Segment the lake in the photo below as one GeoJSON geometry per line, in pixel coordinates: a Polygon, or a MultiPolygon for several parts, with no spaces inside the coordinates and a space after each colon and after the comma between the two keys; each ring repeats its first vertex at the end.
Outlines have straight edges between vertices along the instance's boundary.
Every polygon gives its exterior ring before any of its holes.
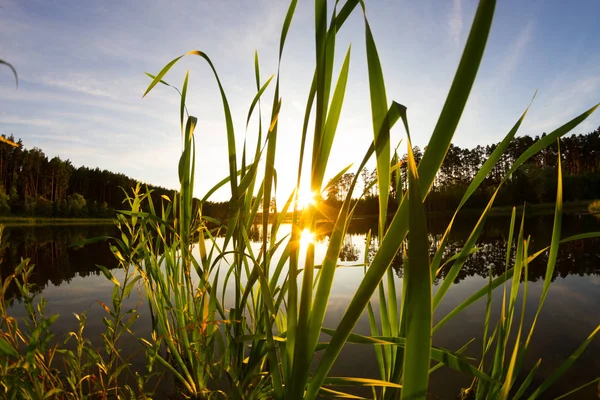
{"type": "MultiPolygon", "coordinates": [[[[105,329],[101,319],[106,313],[97,301],[109,303],[112,285],[98,270],[97,263],[113,270],[116,277],[121,278],[116,263],[105,242],[98,242],[79,248],[71,246],[85,238],[117,234],[113,225],[84,225],[36,226],[5,226],[0,252],[2,276],[7,276],[22,257],[29,257],[36,266],[32,280],[40,294],[48,301],[47,314],[60,313],[60,317],[53,331],[61,340],[69,331],[77,329],[77,322],[72,313],[87,312],[86,334],[95,342],[105,329]]],[[[524,369],[531,367],[541,357],[542,361],[533,385],[537,386],[581,344],[600,322],[600,238],[561,244],[553,283],[538,323],[524,369]]],[[[503,272],[509,222],[508,218],[492,218],[487,222],[485,231],[478,243],[479,251],[471,256],[434,315],[434,323],[473,293],[487,284],[490,268],[494,276],[503,272]]],[[[434,335],[433,345],[456,350],[475,337],[465,354],[476,358],[480,357],[485,307],[485,298],[461,313],[434,335]]],[[[600,340],[595,340],[571,369],[546,393],[545,398],[553,398],[600,376],[600,340]]],[[[324,326],[335,327],[357,287],[363,274],[363,268],[338,268],[324,326]]],[[[359,345],[346,345],[332,372],[333,376],[358,376],[378,378],[378,369],[372,347],[359,345]]],[[[466,375],[444,368],[431,374],[430,399],[452,399],[471,382],[466,375]]],[[[376,221],[358,219],[351,224],[340,263],[349,266],[363,260],[366,231],[376,229],[376,221]]],[[[537,307],[544,277],[546,258],[542,256],[530,265],[528,301],[525,325],[527,329],[537,307]]],[[[552,217],[530,217],[526,221],[526,234],[531,235],[532,252],[549,244],[552,228],[552,217]]],[[[600,230],[600,221],[589,215],[564,217],[562,236],[600,230]]],[[[459,250],[476,221],[465,218],[456,222],[450,238],[449,250],[451,255],[459,250]]],[[[144,359],[134,338],[128,338],[121,344],[132,357],[133,364],[141,369],[144,359]]],[[[315,235],[317,260],[323,257],[328,237],[328,225],[320,225],[315,235]]],[[[141,317],[136,323],[136,333],[144,337],[151,330],[147,308],[143,305],[139,307],[141,317]]],[[[431,242],[435,244],[441,237],[447,220],[433,219],[428,221],[431,242]]],[[[355,333],[370,334],[366,314],[358,323],[355,333]]],[[[597,389],[593,385],[572,398],[595,398],[597,389]]],[[[143,293],[134,291],[128,304],[133,306],[143,301],[143,293]]],[[[12,307],[13,316],[24,315],[23,308],[17,299],[12,307]]],[[[492,298],[496,307],[500,303],[502,294],[499,287],[492,298]]],[[[397,262],[397,287],[401,287],[402,271],[397,262]]],[[[499,307],[492,309],[492,322],[498,319],[499,307]]],[[[280,234],[289,232],[289,226],[283,226],[280,234]]],[[[374,297],[373,305],[378,315],[377,301],[374,297]]]]}

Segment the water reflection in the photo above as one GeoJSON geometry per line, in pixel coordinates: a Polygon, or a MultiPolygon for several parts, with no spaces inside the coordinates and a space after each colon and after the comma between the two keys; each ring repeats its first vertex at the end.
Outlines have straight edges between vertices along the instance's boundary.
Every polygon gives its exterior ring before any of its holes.
{"type": "MultiPolygon", "coordinates": [[[[113,270],[118,265],[105,242],[97,242],[78,248],[73,245],[87,238],[116,235],[116,229],[111,225],[74,225],[70,226],[20,226],[5,227],[0,248],[0,275],[5,276],[13,271],[22,258],[30,258],[32,263],[36,265],[32,279],[36,291],[40,292],[51,283],[56,286],[69,282],[76,276],[100,275],[97,263],[113,270]]],[[[510,220],[506,218],[490,218],[477,244],[479,250],[469,257],[456,279],[456,284],[470,276],[488,277],[490,270],[495,277],[504,272],[506,242],[510,220]]],[[[570,275],[600,275],[600,239],[596,238],[564,243],[560,246],[553,279],[566,277],[570,275]]],[[[378,239],[371,235],[370,244],[366,244],[367,232],[377,232],[377,221],[373,219],[358,219],[351,222],[340,253],[340,262],[363,263],[367,250],[367,262],[371,261],[378,247],[378,239]]],[[[548,245],[551,239],[552,217],[534,217],[525,220],[526,235],[531,235],[531,253],[548,245]]],[[[476,220],[462,219],[457,221],[450,235],[444,256],[445,260],[461,250],[476,220]]],[[[562,237],[580,233],[600,230],[600,221],[590,216],[578,217],[564,216],[562,237]]],[[[327,244],[332,228],[331,224],[321,222],[314,233],[302,231],[301,242],[304,247],[310,242],[327,244]]],[[[447,221],[440,219],[429,219],[428,225],[432,256],[441,240],[447,221]]],[[[530,266],[529,280],[534,282],[544,278],[548,254],[543,252],[530,266]]],[[[260,228],[253,226],[249,232],[250,241],[257,243],[261,242],[262,232],[260,228]]],[[[402,251],[399,251],[392,263],[398,276],[402,277],[402,251]]],[[[440,272],[436,283],[445,277],[451,264],[440,272]]]]}
{"type": "Polygon", "coordinates": [[[44,290],[50,283],[56,286],[69,282],[76,277],[86,277],[90,275],[99,275],[100,272],[96,265],[103,265],[110,269],[116,268],[118,264],[105,242],[97,242],[81,247],[72,246],[88,238],[116,234],[116,229],[111,225],[83,225],[61,226],[34,226],[9,226],[4,228],[0,248],[0,276],[6,276],[13,272],[23,258],[29,258],[35,266],[30,282],[34,285],[31,291],[38,293],[44,290]]]}
{"type": "Polygon", "coordinates": [[[352,237],[353,236],[347,235],[344,240],[340,253],[340,261],[345,262],[354,262],[359,260],[360,251],[357,245],[353,244],[352,237]]]}
{"type": "MultiPolygon", "coordinates": [[[[97,242],[79,249],[70,245],[91,237],[117,234],[113,226],[29,226],[6,228],[0,250],[0,273],[5,277],[26,256],[36,265],[32,280],[48,300],[49,314],[59,313],[65,316],[56,326],[58,336],[76,328],[75,321],[69,314],[87,309],[89,313],[87,332],[96,337],[104,328],[101,322],[104,310],[94,304],[96,300],[110,301],[111,283],[101,275],[95,264],[101,264],[111,269],[118,266],[105,242],[97,242]]],[[[531,356],[544,357],[543,369],[539,371],[541,377],[547,377],[585,338],[598,322],[597,310],[600,305],[600,239],[587,239],[561,244],[555,271],[556,283],[552,286],[545,310],[538,322],[538,331],[532,343],[531,356]]],[[[435,314],[436,321],[475,291],[486,285],[489,272],[495,275],[503,272],[509,222],[508,218],[490,218],[477,245],[481,249],[469,257],[453,286],[435,314]]],[[[434,336],[434,345],[456,350],[472,338],[482,337],[485,303],[476,303],[434,336]]],[[[367,244],[367,232],[377,232],[377,222],[371,218],[352,221],[340,253],[340,264],[352,265],[372,260],[378,245],[378,239],[372,236],[367,244]]],[[[326,326],[336,326],[363,276],[363,268],[342,268],[337,271],[326,316],[326,326]]],[[[335,375],[379,377],[372,347],[350,346],[344,349],[334,369],[335,375]]],[[[590,372],[598,372],[600,365],[597,356],[600,346],[596,340],[552,393],[557,396],[590,379],[590,372]]],[[[431,389],[432,397],[447,398],[469,383],[465,376],[447,369],[437,371],[431,389]]],[[[535,217],[525,221],[526,234],[532,237],[531,252],[549,245],[553,218],[535,217]]],[[[530,265],[529,279],[534,282],[529,289],[528,310],[536,309],[548,255],[544,254],[530,265]]],[[[476,220],[462,219],[457,221],[450,235],[445,257],[450,257],[461,249],[476,220]]],[[[578,233],[600,230],[600,223],[592,217],[564,217],[562,237],[578,233]]],[[[331,230],[331,224],[318,224],[316,232],[302,235],[305,241],[314,240],[317,263],[323,258],[331,230]]],[[[436,219],[427,221],[433,252],[439,243],[448,221],[436,219]]],[[[136,332],[143,336],[150,331],[149,318],[142,316],[136,326],[136,332]]],[[[365,316],[356,325],[356,333],[369,334],[369,323],[365,316]]],[[[263,231],[254,226],[248,234],[258,247],[263,231]]],[[[392,264],[402,278],[402,252],[399,252],[392,264]]],[[[480,346],[476,341],[469,356],[478,357],[480,346]]],[[[280,230],[281,235],[289,234],[289,225],[280,230]]],[[[373,304],[376,315],[380,312],[375,298],[373,304]]],[[[448,270],[442,270],[440,276],[444,277],[448,270]]],[[[114,274],[120,279],[118,269],[114,274]]]]}

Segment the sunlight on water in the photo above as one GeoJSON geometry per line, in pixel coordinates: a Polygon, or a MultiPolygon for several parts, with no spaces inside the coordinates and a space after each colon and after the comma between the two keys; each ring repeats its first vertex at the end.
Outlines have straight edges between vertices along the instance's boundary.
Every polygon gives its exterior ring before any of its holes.
{"type": "Polygon", "coordinates": [[[315,235],[307,228],[306,228],[301,232],[300,243],[301,249],[305,249],[308,247],[309,243],[315,243],[315,235]]]}

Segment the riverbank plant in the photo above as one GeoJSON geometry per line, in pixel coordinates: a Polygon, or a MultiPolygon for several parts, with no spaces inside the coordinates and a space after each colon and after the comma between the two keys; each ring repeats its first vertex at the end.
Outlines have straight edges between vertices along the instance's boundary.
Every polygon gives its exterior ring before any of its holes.
{"type": "MultiPolygon", "coordinates": [[[[279,74],[274,77],[274,95],[266,132],[262,130],[261,99],[272,78],[261,83],[257,57],[255,64],[257,92],[248,113],[248,121],[258,105],[259,114],[258,139],[254,152],[250,153],[246,141],[239,155],[228,100],[212,61],[202,51],[192,51],[174,59],[152,78],[146,94],[164,79],[170,68],[185,56],[199,56],[209,64],[219,87],[225,116],[228,145],[229,175],[225,180],[231,187],[230,216],[223,226],[225,237],[217,258],[228,263],[206,263],[216,268],[225,268],[222,292],[231,284],[235,298],[228,313],[215,303],[215,313],[226,325],[224,362],[233,396],[241,398],[259,396],[266,391],[274,398],[311,399],[324,394],[343,395],[329,385],[363,385],[379,388],[372,393],[385,398],[423,398],[426,394],[432,361],[472,374],[479,396],[509,397],[526,346],[519,345],[524,322],[515,323],[515,303],[522,276],[527,271],[528,245],[520,229],[516,246],[517,257],[511,267],[508,260],[506,272],[449,314],[449,319],[478,298],[484,298],[489,291],[512,279],[505,312],[489,343],[496,343],[498,364],[488,372],[482,364],[477,369],[458,353],[431,347],[431,336],[440,325],[432,326],[432,314],[447,293],[469,254],[473,252],[495,198],[494,194],[462,250],[451,262],[451,268],[436,293],[432,294],[432,281],[441,266],[447,236],[454,222],[453,217],[434,256],[430,259],[423,205],[450,145],[477,73],[493,18],[495,1],[481,1],[450,91],[428,145],[418,166],[412,156],[407,110],[400,103],[388,102],[379,57],[362,2],[335,3],[331,14],[326,1],[316,0],[315,5],[315,69],[306,108],[299,159],[297,184],[301,182],[307,139],[311,134],[313,146],[309,153],[311,189],[317,199],[324,190],[324,178],[346,91],[351,52],[348,48],[335,83],[333,73],[336,35],[352,12],[363,13],[373,129],[373,143],[359,166],[356,178],[371,157],[375,157],[377,169],[377,187],[380,210],[378,235],[380,244],[357,291],[338,325],[327,330],[323,323],[346,230],[353,213],[355,178],[335,220],[322,265],[315,265],[314,243],[300,252],[299,237],[304,228],[313,229],[320,214],[318,202],[301,211],[296,206],[298,192],[293,193],[281,211],[275,214],[271,224],[264,213],[262,223],[263,239],[259,253],[255,254],[248,242],[248,232],[259,202],[267,210],[274,189],[279,110],[282,105],[279,90],[279,74]],[[359,378],[331,378],[330,372],[343,346],[350,341],[364,341],[374,344],[381,373],[381,380],[359,378]],[[408,186],[393,217],[387,214],[392,172],[398,166],[391,163],[390,130],[400,119],[408,137],[408,186]],[[294,214],[291,235],[277,241],[278,215],[284,215],[291,206],[294,214]],[[390,264],[399,250],[406,253],[401,291],[396,289],[396,282],[390,264]],[[369,313],[373,337],[359,338],[351,332],[365,310],[369,313]],[[507,341],[513,326],[518,326],[517,341],[509,363],[505,363],[507,341]],[[369,303],[373,295],[378,295],[380,314],[377,320],[369,303]],[[278,246],[287,246],[278,259],[273,257],[278,246]],[[319,342],[323,332],[332,335],[328,343],[319,342]],[[264,159],[264,174],[259,176],[259,162],[264,159]],[[318,349],[325,350],[317,360],[313,356],[318,349]]],[[[187,172],[194,154],[188,143],[192,142],[197,119],[184,116],[188,77],[187,73],[181,93],[180,117],[185,146],[180,165],[181,193],[189,193],[187,172]]],[[[537,141],[518,158],[504,176],[495,193],[526,160],[574,128],[595,111],[594,107],[537,141]]],[[[526,110],[471,182],[458,207],[454,217],[497,163],[526,116],[526,110]]],[[[546,295],[560,238],[561,191],[559,170],[559,192],[557,200],[555,228],[541,306],[546,295]]],[[[283,25],[279,55],[281,61],[288,30],[294,14],[296,2],[292,1],[283,25]]],[[[214,292],[219,273],[211,282],[200,278],[200,287],[208,286],[214,292]]],[[[201,228],[200,244],[211,238],[207,230],[201,228]]],[[[207,277],[213,272],[197,267],[197,275],[207,277]]],[[[201,200],[197,213],[202,227],[201,200]]],[[[547,385],[542,385],[535,394],[540,394],[547,385]]]]}
{"type": "MultiPolygon", "coordinates": [[[[256,113],[258,137],[256,143],[237,143],[229,101],[212,59],[197,49],[172,60],[156,74],[147,74],[152,80],[144,95],[167,84],[167,72],[185,56],[196,56],[208,64],[218,86],[224,114],[227,139],[228,175],[201,199],[193,198],[196,175],[196,145],[202,146],[202,127],[186,105],[190,74],[186,73],[179,95],[179,116],[183,148],[178,167],[179,191],[156,202],[140,185],[127,194],[127,206],[116,222],[121,235],[111,239],[111,248],[125,275],[121,282],[106,270],[102,271],[114,283],[113,305],[103,305],[108,314],[100,359],[89,356],[107,390],[119,396],[145,396],[143,381],[138,389],[122,385],[120,373],[130,367],[118,345],[121,335],[135,335],[136,308],[124,310],[123,302],[138,284],[143,287],[152,322],[151,336],[137,338],[146,351],[148,374],[164,370],[173,380],[176,397],[250,399],[315,399],[319,397],[358,398],[353,387],[370,387],[373,399],[421,399],[427,396],[431,372],[439,368],[453,368],[472,378],[472,384],[461,393],[466,398],[538,398],[578,358],[600,329],[595,329],[583,343],[544,383],[532,385],[539,363],[526,372],[522,364],[550,285],[560,242],[600,236],[594,233],[561,238],[562,188],[560,156],[552,241],[547,248],[531,254],[530,241],[513,211],[506,251],[505,271],[473,294],[433,325],[433,316],[476,245],[499,189],[530,157],[568,133],[598,108],[598,104],[532,144],[507,170],[460,252],[449,257],[444,250],[456,216],[498,162],[526,116],[526,110],[472,180],[432,254],[423,206],[450,146],[483,57],[494,14],[495,0],[481,0],[458,68],[438,120],[421,160],[417,163],[412,151],[407,107],[387,98],[382,67],[363,1],[330,2],[315,0],[315,69],[305,109],[296,185],[300,187],[306,157],[315,201],[303,209],[298,206],[299,189],[291,193],[284,204],[267,214],[276,191],[276,167],[279,113],[286,104],[282,99],[279,72],[265,80],[261,77],[258,54],[255,58],[256,94],[248,108],[246,128],[256,113]],[[346,50],[338,76],[334,76],[336,37],[352,12],[363,16],[373,135],[341,207],[333,220],[324,260],[317,262],[314,243],[301,244],[304,231],[313,231],[324,214],[319,200],[327,189],[327,167],[345,96],[351,62],[351,48],[346,50]],[[347,230],[357,201],[353,197],[359,174],[373,158],[377,169],[376,191],[379,203],[377,246],[364,261],[364,276],[338,324],[326,327],[325,319],[347,230]],[[454,351],[432,346],[432,338],[442,326],[479,299],[487,301],[481,359],[475,362],[462,354],[466,347],[454,351]],[[332,376],[331,371],[342,350],[349,342],[373,347],[381,378],[332,376]],[[529,262],[547,251],[549,255],[542,294],[532,325],[524,324],[525,306],[529,262]],[[406,182],[399,182],[397,155],[392,156],[389,131],[399,122],[407,137],[406,182]],[[203,214],[203,206],[216,191],[230,188],[228,219],[215,220],[203,214]],[[503,297],[499,322],[491,320],[491,292],[501,289],[503,297]],[[368,315],[372,336],[358,335],[353,330],[364,312],[368,315]],[[388,202],[392,184],[398,200],[398,209],[388,216],[388,202]],[[403,279],[399,282],[390,264],[400,257],[403,261],[403,279]],[[291,232],[284,235],[281,224],[288,213],[292,212],[291,232]],[[264,99],[268,89],[273,88],[272,102],[264,99]],[[250,237],[259,236],[259,246],[253,246],[250,237]],[[440,282],[434,294],[433,280],[440,282]]],[[[74,364],[66,382],[54,377],[47,357],[35,361],[48,381],[34,382],[56,390],[51,395],[82,399],[97,392],[78,386],[90,378],[78,369],[88,345],[83,337],[84,317],[78,330],[72,333],[77,351],[63,354],[74,364]]],[[[297,1],[292,0],[283,23],[278,56],[281,63],[288,32],[294,17],[297,1]]],[[[20,357],[21,346],[6,340],[0,342],[1,357],[20,357]]],[[[12,377],[8,361],[3,366],[2,377],[12,377]]],[[[39,351],[52,353],[46,342],[39,342],[39,351]]],[[[334,184],[350,168],[337,172],[330,184],[334,184]]],[[[3,332],[15,331],[6,317],[3,332]]]]}

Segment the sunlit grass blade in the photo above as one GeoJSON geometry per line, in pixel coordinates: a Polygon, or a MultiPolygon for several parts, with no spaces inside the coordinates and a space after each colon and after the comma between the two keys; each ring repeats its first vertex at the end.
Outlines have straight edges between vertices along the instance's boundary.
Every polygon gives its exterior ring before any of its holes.
{"type": "Polygon", "coordinates": [[[492,0],[483,0],[479,2],[475,17],[455,76],[441,113],[419,165],[419,175],[422,181],[421,187],[423,198],[429,190],[435,176],[439,170],[462,114],[477,74],[487,41],[492,22],[496,2],[492,0]]]}
{"type": "Polygon", "coordinates": [[[408,260],[405,265],[404,277],[406,293],[404,307],[406,311],[406,342],[404,354],[402,399],[411,399],[424,398],[427,392],[429,375],[431,346],[432,308],[432,286],[429,262],[429,243],[426,230],[427,226],[419,184],[419,178],[416,164],[409,139],[408,144],[409,200],[410,214],[408,240],[408,260]]]}
{"type": "Polygon", "coordinates": [[[509,176],[534,154],[547,147],[564,135],[569,132],[590,116],[600,105],[600,102],[585,112],[545,136],[541,138],[525,151],[515,162],[507,174],[509,176]]]}
{"type": "Polygon", "coordinates": [[[338,399],[340,399],[338,398],[344,399],[369,400],[366,398],[362,397],[342,392],[328,388],[322,386],[320,395],[323,397],[330,397],[338,399]]]}
{"type": "Polygon", "coordinates": [[[384,135],[389,138],[389,133],[390,127],[385,125],[388,105],[382,68],[377,50],[367,18],[364,3],[360,3],[363,9],[365,29],[366,51],[369,81],[372,121],[374,136],[374,140],[376,144],[376,159],[379,206],[379,237],[382,238],[385,231],[387,220],[387,209],[390,181],[390,144],[389,140],[380,140],[380,135],[384,135]]]}
{"type": "MultiPolygon", "coordinates": [[[[477,71],[483,52],[491,24],[495,1],[481,1],[467,44],[453,84],[440,119],[430,141],[430,146],[424,155],[419,167],[420,186],[422,194],[427,193],[447,150],[453,134],[465,104],[477,71]]],[[[389,265],[408,229],[407,223],[408,217],[408,203],[402,201],[386,235],[383,239],[382,244],[341,321],[337,333],[332,339],[315,373],[310,389],[323,379],[329,371],[348,336],[363,312],[371,296],[389,265]]],[[[310,390],[310,398],[314,398],[314,392],[310,390]]]]}
{"type": "Polygon", "coordinates": [[[194,50],[186,53],[185,54],[174,59],[165,66],[156,76],[149,86],[144,94],[145,97],[162,79],[171,68],[183,57],[189,55],[194,55],[202,57],[209,65],[216,79],[221,95],[225,117],[228,147],[230,176],[230,182],[232,190],[232,195],[236,195],[237,183],[236,176],[237,166],[234,129],[229,104],[219,77],[215,68],[210,58],[205,53],[198,50],[194,50]]]}
{"type": "MultiPolygon", "coordinates": [[[[341,324],[347,323],[349,325],[340,328],[336,334],[318,366],[307,392],[308,398],[314,398],[318,391],[318,382],[326,376],[333,363],[356,322],[364,309],[385,271],[374,281],[368,282],[369,291],[367,295],[356,293],[350,305],[351,308],[355,300],[360,299],[360,310],[356,309],[350,309],[345,313],[353,316],[346,320],[342,319],[341,324]]],[[[365,279],[372,275],[371,271],[374,265],[384,259],[385,266],[389,265],[398,247],[404,236],[400,237],[394,235],[390,235],[391,240],[398,241],[393,245],[381,246],[366,274],[365,279]],[[385,252],[381,251],[385,248],[385,252]]],[[[393,102],[387,114],[388,124],[391,128],[401,116],[405,107],[397,103],[393,102]]],[[[359,169],[363,168],[367,161],[375,151],[375,143],[373,143],[367,152],[359,169]]],[[[360,293],[361,289],[365,283],[365,280],[363,280],[358,290],[360,293]]],[[[381,139],[389,141],[389,137],[381,139]]]]}
{"type": "Polygon", "coordinates": [[[374,379],[365,378],[349,377],[327,377],[324,382],[324,385],[345,386],[372,386],[387,387],[402,388],[402,386],[398,384],[390,382],[374,379]]]}
{"type": "Polygon", "coordinates": [[[526,342],[525,346],[528,347],[538,318],[548,293],[554,274],[554,270],[557,260],[560,241],[562,221],[563,196],[562,179],[562,165],[560,147],[560,142],[557,142],[558,147],[557,168],[557,188],[553,226],[552,235],[544,281],[538,307],[531,326],[526,342]]]}
{"type": "Polygon", "coordinates": [[[337,128],[342,108],[346,87],[348,77],[351,48],[349,47],[345,57],[339,77],[334,92],[331,102],[331,106],[328,112],[320,144],[318,147],[319,151],[318,156],[318,162],[315,166],[314,176],[317,181],[314,185],[321,187],[326,167],[337,128]]]}
{"type": "Polygon", "coordinates": [[[246,122],[246,129],[247,129],[255,107],[256,105],[259,101],[262,95],[272,80],[274,76],[272,74],[259,90],[252,101],[247,117],[246,122]]]}
{"type": "Polygon", "coordinates": [[[513,352],[507,370],[503,385],[502,386],[500,395],[503,400],[508,398],[512,386],[520,367],[519,360],[522,354],[526,349],[521,346],[521,336],[523,331],[525,311],[527,302],[528,286],[528,265],[527,260],[528,244],[529,240],[526,240],[523,247],[523,286],[522,307],[521,316],[517,331],[517,335],[513,347],[513,352]]]}
{"type": "Polygon", "coordinates": [[[475,246],[480,234],[483,230],[489,211],[490,211],[498,191],[496,190],[487,205],[480,217],[476,225],[465,243],[452,267],[445,277],[434,297],[433,302],[434,311],[437,308],[446,294],[472,250],[475,246]]]}

